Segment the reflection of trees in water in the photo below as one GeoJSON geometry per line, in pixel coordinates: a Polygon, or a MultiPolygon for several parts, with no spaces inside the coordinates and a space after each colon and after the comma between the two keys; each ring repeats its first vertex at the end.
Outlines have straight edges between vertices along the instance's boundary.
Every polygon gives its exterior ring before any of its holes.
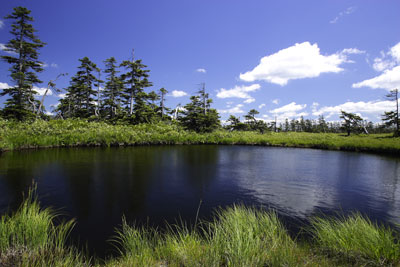
{"type": "Polygon", "coordinates": [[[211,183],[216,177],[219,159],[219,149],[215,146],[211,146],[205,145],[203,146],[188,146],[180,147],[177,151],[176,149],[178,160],[182,161],[178,164],[180,173],[178,174],[182,180],[187,182],[196,194],[196,198],[200,199],[204,198],[204,195],[211,183]]]}
{"type": "Polygon", "coordinates": [[[50,149],[48,150],[13,151],[4,153],[0,157],[0,184],[2,188],[0,192],[6,191],[11,198],[8,200],[11,209],[17,209],[23,199],[23,194],[25,194],[32,185],[33,182],[40,184],[42,176],[42,170],[58,156],[58,149],[50,149]]]}

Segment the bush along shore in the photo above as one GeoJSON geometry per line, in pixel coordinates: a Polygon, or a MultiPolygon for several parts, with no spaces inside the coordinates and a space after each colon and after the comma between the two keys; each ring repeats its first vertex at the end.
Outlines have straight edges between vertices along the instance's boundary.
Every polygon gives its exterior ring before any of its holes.
{"type": "Polygon", "coordinates": [[[209,133],[198,133],[185,130],[175,123],[165,123],[129,125],[113,125],[102,122],[90,122],[80,119],[54,120],[47,121],[39,120],[31,122],[21,122],[9,121],[0,119],[0,151],[4,151],[31,148],[60,147],[89,146],[119,146],[142,145],[150,145],[199,144],[244,145],[256,145],[313,148],[335,150],[356,151],[400,155],[400,138],[393,138],[391,134],[379,134],[346,136],[342,134],[324,133],[289,132],[267,132],[263,134],[250,131],[229,131],[222,129],[209,133]]]}
{"type": "Polygon", "coordinates": [[[393,229],[375,224],[365,217],[357,213],[347,217],[331,218],[316,217],[311,219],[311,224],[304,230],[309,232],[311,237],[307,240],[301,242],[290,236],[274,211],[268,211],[245,207],[240,205],[218,210],[213,221],[199,221],[192,227],[188,227],[183,224],[169,226],[166,231],[161,232],[151,228],[139,227],[130,224],[122,217],[122,224],[111,239],[120,255],[102,260],[90,257],[70,245],[66,245],[67,236],[74,226],[74,221],[53,223],[57,218],[51,209],[41,209],[37,200],[32,192],[15,213],[2,216],[0,223],[0,266],[350,266],[398,266],[400,262],[400,252],[399,233],[393,229]]]}

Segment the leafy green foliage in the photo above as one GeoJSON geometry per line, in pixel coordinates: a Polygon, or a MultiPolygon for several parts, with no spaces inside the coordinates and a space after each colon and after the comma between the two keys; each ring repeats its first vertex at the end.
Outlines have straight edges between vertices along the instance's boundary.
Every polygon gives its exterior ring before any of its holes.
{"type": "Polygon", "coordinates": [[[5,46],[5,51],[13,53],[9,55],[1,56],[2,60],[11,65],[9,70],[11,79],[15,86],[3,89],[0,96],[10,96],[5,102],[5,106],[2,112],[4,117],[12,119],[23,120],[34,117],[37,108],[38,102],[34,97],[37,93],[33,89],[33,85],[41,83],[36,74],[44,70],[42,67],[43,63],[38,60],[38,49],[45,45],[35,34],[36,31],[30,23],[34,20],[30,15],[31,11],[23,7],[15,7],[13,13],[4,18],[14,20],[11,26],[13,28],[10,32],[14,37],[5,46]]]}

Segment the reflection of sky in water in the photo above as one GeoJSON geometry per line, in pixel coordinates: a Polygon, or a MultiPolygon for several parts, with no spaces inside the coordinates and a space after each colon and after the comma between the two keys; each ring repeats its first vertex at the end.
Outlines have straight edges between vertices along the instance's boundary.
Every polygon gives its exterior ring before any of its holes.
{"type": "Polygon", "coordinates": [[[358,210],[378,219],[389,220],[393,222],[400,222],[400,208],[398,196],[398,180],[400,173],[399,159],[390,158],[367,154],[301,149],[291,149],[256,147],[244,147],[240,149],[232,149],[226,153],[220,153],[220,166],[218,176],[226,182],[235,183],[245,192],[257,199],[258,203],[278,208],[281,212],[305,218],[317,211],[327,209],[341,211],[358,210]],[[236,162],[232,169],[231,162],[236,162]]]}

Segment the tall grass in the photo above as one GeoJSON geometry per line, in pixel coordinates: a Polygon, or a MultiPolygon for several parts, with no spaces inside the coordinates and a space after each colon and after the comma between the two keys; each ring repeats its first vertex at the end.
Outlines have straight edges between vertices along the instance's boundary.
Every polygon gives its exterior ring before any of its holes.
{"type": "Polygon", "coordinates": [[[218,212],[217,219],[209,225],[208,234],[208,241],[210,245],[210,252],[217,261],[219,266],[225,265],[232,266],[276,266],[295,265],[296,261],[296,244],[290,237],[279,220],[275,212],[264,212],[242,206],[235,206],[218,212]]]}
{"type": "Polygon", "coordinates": [[[175,124],[158,123],[154,124],[126,125],[112,125],[102,122],[90,122],[80,119],[57,120],[47,121],[38,120],[33,122],[13,122],[0,119],[0,151],[28,148],[47,147],[92,146],[111,146],[177,144],[191,144],[256,145],[315,148],[338,150],[360,151],[400,155],[400,138],[390,138],[390,134],[344,136],[339,134],[285,132],[281,133],[268,132],[264,134],[256,132],[231,132],[223,130],[201,134],[187,131],[175,124]]]}
{"type": "Polygon", "coordinates": [[[82,263],[81,259],[81,255],[74,250],[66,247],[67,237],[74,225],[74,221],[63,222],[57,225],[54,224],[55,214],[49,209],[41,209],[35,195],[35,187],[29,191],[27,197],[16,212],[11,215],[4,215],[0,220],[0,266],[44,266],[51,263],[56,266],[62,263],[80,265],[77,263],[82,263]]]}
{"type": "Polygon", "coordinates": [[[367,218],[357,213],[355,213],[348,217],[332,218],[313,218],[312,224],[314,235],[320,247],[327,249],[332,253],[356,259],[361,258],[372,261],[378,265],[391,264],[400,264],[400,243],[393,230],[387,227],[377,225],[367,218]]]}

